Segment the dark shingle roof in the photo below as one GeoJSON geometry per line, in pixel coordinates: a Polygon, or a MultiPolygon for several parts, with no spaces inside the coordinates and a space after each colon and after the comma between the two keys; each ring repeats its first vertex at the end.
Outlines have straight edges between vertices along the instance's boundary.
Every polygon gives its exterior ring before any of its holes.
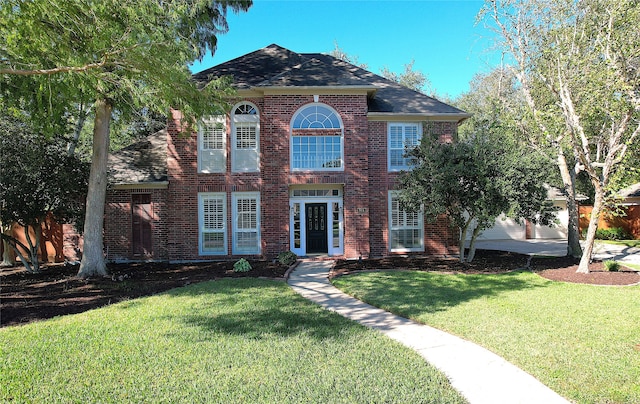
{"type": "Polygon", "coordinates": [[[109,169],[109,181],[114,184],[132,184],[165,182],[168,180],[167,165],[167,130],[163,129],[129,146],[115,152],[109,155],[108,165],[109,169]]]}
{"type": "Polygon", "coordinates": [[[636,184],[631,185],[619,191],[618,194],[623,198],[636,198],[640,197],[640,183],[636,183],[636,184]]]}
{"type": "Polygon", "coordinates": [[[203,84],[212,78],[228,75],[233,76],[235,88],[242,89],[276,87],[357,87],[370,89],[372,95],[369,99],[369,113],[397,114],[454,115],[459,119],[469,116],[465,112],[421,93],[414,91],[366,70],[328,55],[319,53],[299,54],[274,44],[205,70],[194,75],[195,80],[203,84]]]}

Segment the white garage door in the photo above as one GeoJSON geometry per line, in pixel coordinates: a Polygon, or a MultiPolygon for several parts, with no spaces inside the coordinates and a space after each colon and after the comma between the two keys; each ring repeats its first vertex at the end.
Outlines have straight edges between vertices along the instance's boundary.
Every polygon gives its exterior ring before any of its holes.
{"type": "MultiPolygon", "coordinates": [[[[496,219],[494,226],[488,229],[484,230],[478,238],[478,240],[504,240],[513,239],[524,240],[526,237],[526,229],[524,225],[521,225],[512,219],[508,218],[503,214],[496,219]]],[[[467,240],[471,240],[471,234],[467,234],[467,240]]]]}
{"type": "Polygon", "coordinates": [[[533,238],[538,239],[566,239],[568,232],[568,212],[565,202],[554,202],[554,206],[558,206],[560,209],[557,213],[558,221],[560,222],[553,227],[538,225],[533,226],[533,238]]]}

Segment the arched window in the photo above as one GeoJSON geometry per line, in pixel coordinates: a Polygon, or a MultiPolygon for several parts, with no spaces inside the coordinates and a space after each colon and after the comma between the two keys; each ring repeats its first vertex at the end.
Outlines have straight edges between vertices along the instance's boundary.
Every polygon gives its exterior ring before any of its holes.
{"type": "Polygon", "coordinates": [[[291,170],[343,170],[343,149],[343,125],[339,115],[335,110],[327,105],[319,103],[313,103],[304,106],[295,113],[291,122],[291,170]]]}
{"type": "Polygon", "coordinates": [[[253,103],[243,102],[233,107],[231,116],[232,126],[232,172],[252,172],[259,171],[259,131],[260,119],[257,107],[253,103]]]}

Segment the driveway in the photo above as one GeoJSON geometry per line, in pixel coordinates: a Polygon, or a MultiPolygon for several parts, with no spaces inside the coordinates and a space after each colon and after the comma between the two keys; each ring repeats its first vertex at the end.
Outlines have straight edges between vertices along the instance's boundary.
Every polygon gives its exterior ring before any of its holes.
{"type": "MultiPolygon", "coordinates": [[[[507,239],[509,240],[480,240],[476,241],[476,249],[508,251],[531,255],[556,256],[562,256],[566,255],[567,239],[559,239],[543,240],[539,239],[521,240],[507,239]]],[[[593,258],[599,260],[613,260],[640,264],[640,248],[630,247],[596,242],[594,246],[593,258]]]]}

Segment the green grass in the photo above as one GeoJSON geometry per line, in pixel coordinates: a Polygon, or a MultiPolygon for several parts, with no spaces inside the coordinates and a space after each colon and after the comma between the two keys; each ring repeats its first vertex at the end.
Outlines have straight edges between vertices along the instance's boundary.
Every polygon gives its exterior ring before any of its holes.
{"type": "Polygon", "coordinates": [[[621,265],[637,271],[640,271],[640,264],[630,263],[624,262],[622,261],[618,261],[621,265]]]}
{"type": "Polygon", "coordinates": [[[623,245],[629,247],[636,247],[640,248],[640,240],[596,240],[597,243],[611,244],[618,245],[623,245]]]}
{"type": "Polygon", "coordinates": [[[131,403],[182,402],[261,403],[336,402],[464,402],[445,377],[424,361],[418,354],[380,334],[318,307],[297,295],[284,283],[264,280],[244,279],[202,283],[145,298],[132,300],[84,313],[26,325],[0,329],[0,402],[131,403]]]}
{"type": "Polygon", "coordinates": [[[346,292],[373,305],[460,336],[488,348],[530,373],[558,393],[578,403],[640,403],[640,286],[626,287],[605,287],[553,282],[528,272],[519,272],[495,275],[455,275],[410,271],[361,273],[333,279],[334,284],[346,292]]]}

